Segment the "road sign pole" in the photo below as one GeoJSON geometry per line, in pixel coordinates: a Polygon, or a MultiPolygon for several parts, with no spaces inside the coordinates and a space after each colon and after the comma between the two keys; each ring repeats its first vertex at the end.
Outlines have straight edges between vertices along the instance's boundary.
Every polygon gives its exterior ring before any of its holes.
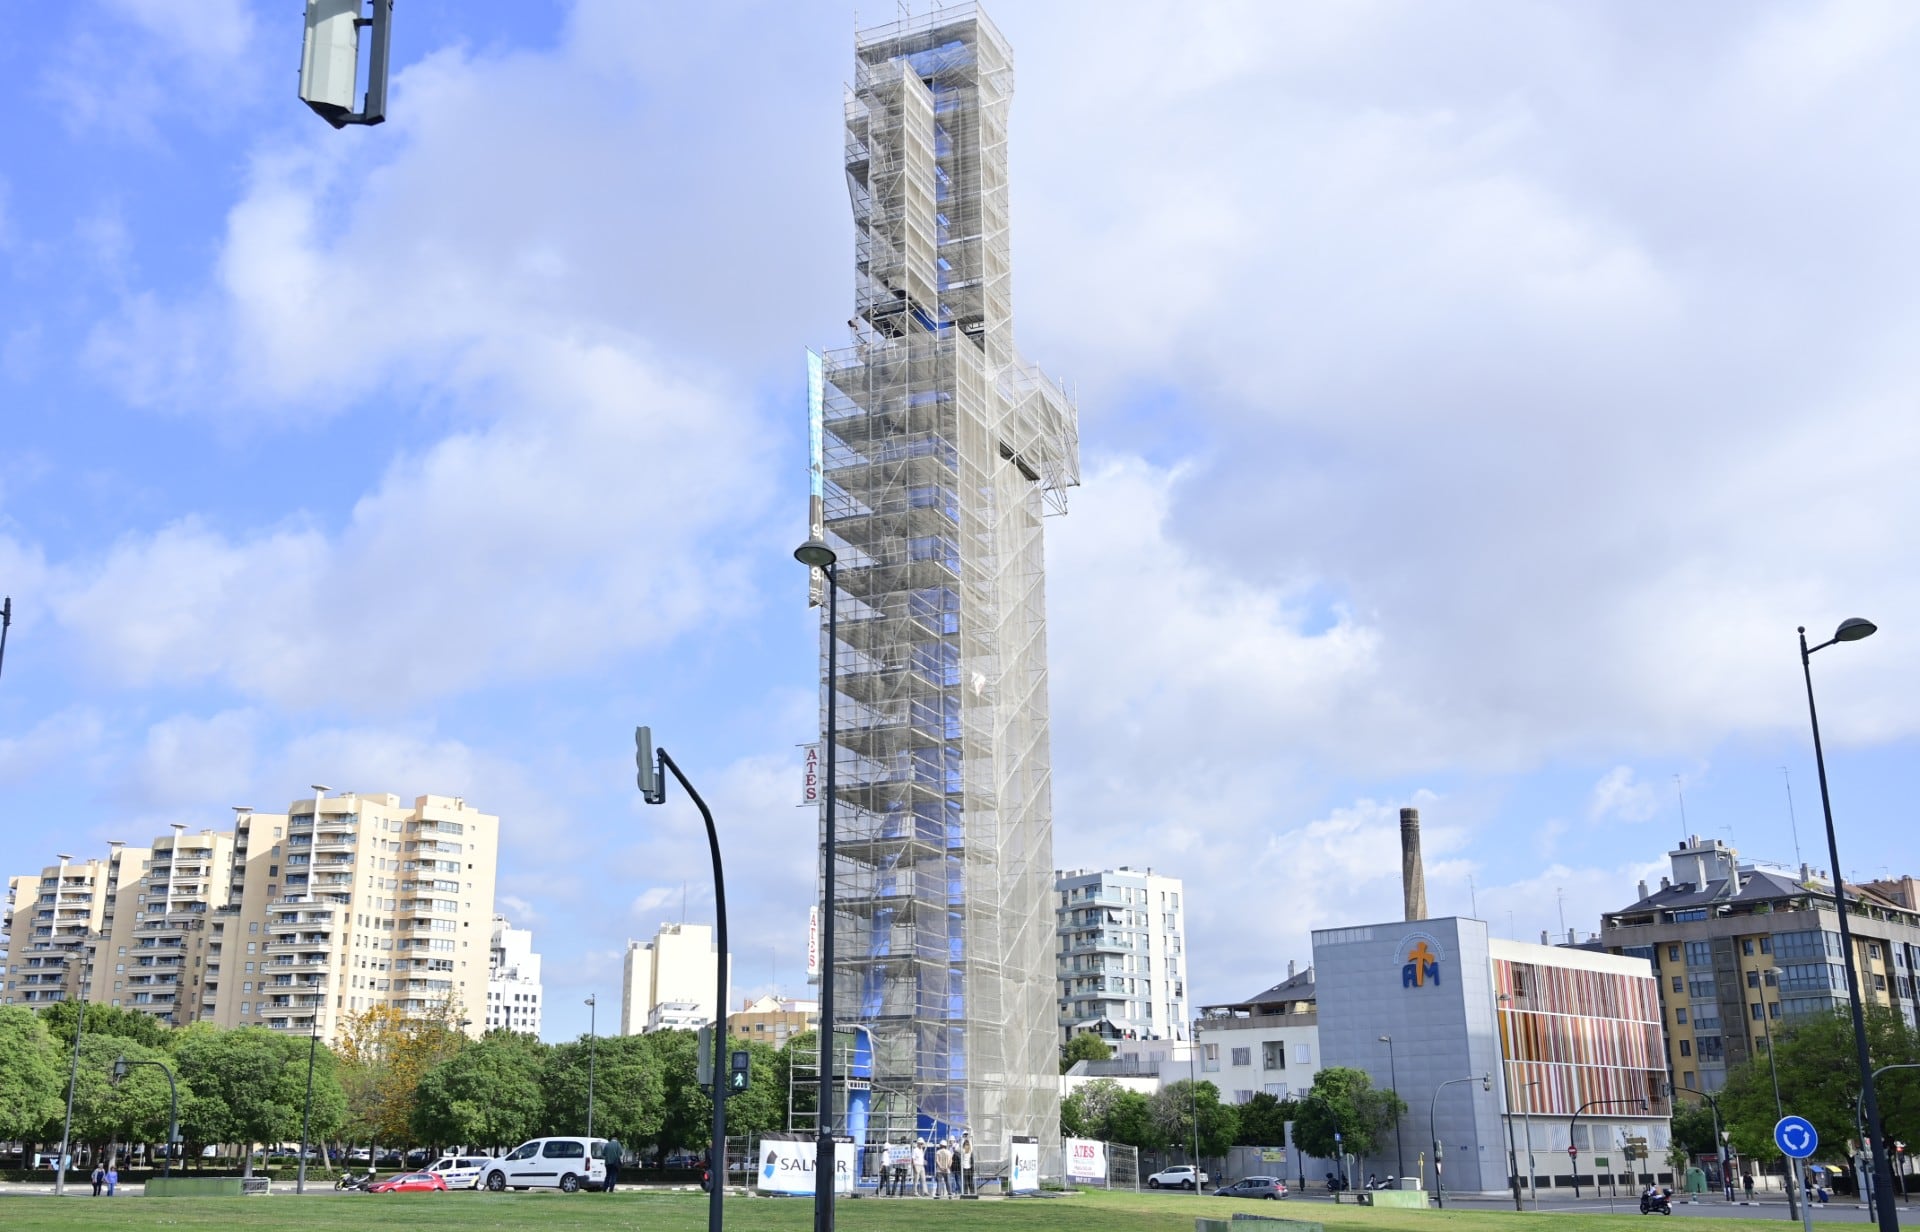
{"type": "Polygon", "coordinates": [[[1804,1232],[1812,1232],[1812,1221],[1811,1217],[1812,1201],[1805,1183],[1805,1169],[1803,1160],[1794,1159],[1794,1181],[1799,1193],[1799,1204],[1804,1232]]]}

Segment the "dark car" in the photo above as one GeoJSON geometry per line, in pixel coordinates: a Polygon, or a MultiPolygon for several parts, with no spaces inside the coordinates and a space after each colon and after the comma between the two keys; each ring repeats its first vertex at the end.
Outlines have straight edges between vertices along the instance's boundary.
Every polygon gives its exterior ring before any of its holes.
{"type": "Polygon", "coordinates": [[[404,1166],[404,1161],[400,1152],[396,1150],[390,1150],[380,1154],[377,1161],[378,1167],[391,1168],[399,1168],[404,1166]]]}
{"type": "Polygon", "coordinates": [[[1289,1190],[1282,1179],[1270,1176],[1250,1176],[1217,1189],[1212,1196],[1257,1199],[1278,1199],[1286,1197],[1289,1190]]]}

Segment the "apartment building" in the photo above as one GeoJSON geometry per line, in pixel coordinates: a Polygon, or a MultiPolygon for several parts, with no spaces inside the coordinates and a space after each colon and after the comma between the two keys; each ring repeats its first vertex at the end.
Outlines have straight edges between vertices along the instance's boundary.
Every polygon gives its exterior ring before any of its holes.
{"type": "MultiPolygon", "coordinates": [[[[1731,1068],[1768,1051],[1775,1029],[1847,1005],[1847,983],[1831,878],[1803,864],[1797,872],[1740,862],[1736,850],[1717,839],[1690,838],[1668,853],[1671,871],[1654,890],[1642,881],[1633,904],[1603,916],[1600,945],[1611,952],[1647,959],[1656,974],[1667,1042],[1666,1065],[1677,1088],[1717,1092],[1731,1068]]],[[[1856,963],[1865,1002],[1895,1008],[1910,1025],[1916,1023],[1916,970],[1920,965],[1920,920],[1912,877],[1845,886],[1856,963]]]]}
{"type": "Polygon", "coordinates": [[[1072,870],[1055,872],[1057,1023],[1061,1044],[1076,1034],[1097,1033],[1108,1039],[1186,1039],[1188,1030],[1184,935],[1183,883],[1178,879],[1124,866],[1115,870],[1072,870]]]}
{"type": "Polygon", "coordinates": [[[629,940],[623,962],[622,1006],[619,1033],[627,1035],[710,1024],[718,1021],[725,1002],[716,1002],[716,947],[712,928],[704,924],[662,923],[653,938],[645,942],[629,940]]]}
{"type": "Polygon", "coordinates": [[[1224,1102],[1245,1103],[1262,1091],[1279,1099],[1298,1098],[1311,1088],[1318,1066],[1319,1033],[1314,968],[1297,971],[1290,962],[1287,979],[1242,1001],[1202,1007],[1194,1026],[1200,1076],[1217,1084],[1224,1102]]]}
{"type": "Polygon", "coordinates": [[[772,994],[744,1002],[742,1010],[728,1016],[728,1034],[736,1039],[758,1041],[780,1048],[793,1036],[817,1029],[819,1016],[818,1001],[782,998],[772,994]]]}
{"type": "Polygon", "coordinates": [[[543,993],[540,955],[532,950],[532,931],[512,927],[505,917],[496,915],[493,919],[488,978],[486,1028],[501,1029],[538,1036],[541,1030],[543,993]]]}
{"type": "Polygon", "coordinates": [[[175,1025],[196,1021],[258,1026],[335,1040],[345,1018],[378,1004],[421,1015],[451,1000],[455,1017],[477,1032],[484,1018],[499,820],[452,797],[420,796],[409,806],[392,794],[322,794],[273,815],[238,809],[231,829],[191,832],[181,825],[146,849],[115,845],[109,857],[81,866],[69,862],[11,882],[10,928],[19,934],[9,958],[6,995],[23,1004],[52,999],[52,989],[152,1014],[175,1025]],[[30,888],[36,917],[47,891],[55,894],[53,919],[19,921],[30,888]]]}

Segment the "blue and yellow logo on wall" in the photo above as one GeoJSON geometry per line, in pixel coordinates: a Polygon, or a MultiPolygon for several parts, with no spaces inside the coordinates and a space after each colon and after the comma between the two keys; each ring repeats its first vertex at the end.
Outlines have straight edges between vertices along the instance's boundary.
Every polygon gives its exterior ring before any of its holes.
{"type": "Polygon", "coordinates": [[[1441,984],[1441,968],[1444,952],[1438,940],[1429,933],[1417,932],[1408,935],[1400,944],[1399,949],[1402,956],[1401,980],[1403,988],[1423,988],[1441,984]]]}

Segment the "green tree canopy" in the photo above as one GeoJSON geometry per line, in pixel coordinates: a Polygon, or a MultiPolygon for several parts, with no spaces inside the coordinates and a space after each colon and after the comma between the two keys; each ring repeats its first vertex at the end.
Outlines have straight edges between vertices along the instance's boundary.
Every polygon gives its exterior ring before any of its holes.
{"type": "Polygon", "coordinates": [[[1247,1103],[1238,1106],[1239,1117],[1235,1145],[1251,1146],[1284,1147],[1286,1143],[1286,1123],[1296,1118],[1296,1101],[1284,1100],[1264,1091],[1255,1093],[1247,1103]]]}
{"type": "MultiPolygon", "coordinates": [[[[1719,1097],[1722,1119],[1740,1153],[1760,1158],[1778,1158],[1771,1134],[1780,1109],[1812,1120],[1824,1144],[1834,1144],[1837,1152],[1856,1135],[1854,1104],[1860,1086],[1851,1018],[1845,1009],[1801,1020],[1773,1034],[1781,1102],[1776,1106],[1772,1074],[1764,1051],[1732,1070],[1719,1097]]],[[[1912,1076],[1918,1071],[1898,1071],[1883,1076],[1876,1088],[1883,1122],[1891,1138],[1910,1142],[1920,1137],[1920,1084],[1912,1076]]],[[[1920,1037],[1887,1007],[1867,1006],[1866,1016],[1872,1066],[1920,1062],[1920,1037]]],[[[1676,1091],[1676,1109],[1700,1101],[1676,1091]]]]}
{"type": "Polygon", "coordinates": [[[1385,1135],[1408,1109],[1395,1091],[1373,1087],[1367,1072],[1349,1067],[1332,1067],[1318,1071],[1309,1094],[1298,1102],[1295,1118],[1295,1144],[1307,1153],[1319,1158],[1334,1158],[1340,1151],[1363,1156],[1380,1154],[1385,1135]],[[1342,1136],[1336,1145],[1335,1132],[1342,1136]]]}
{"type": "MultiPolygon", "coordinates": [[[[85,1034],[129,1039],[149,1047],[164,1047],[173,1029],[148,1013],[95,1002],[85,1003],[85,1034]]],[[[58,1001],[45,1007],[38,1012],[56,1042],[71,1050],[75,1020],[82,1003],[71,1001],[58,1001]]]]}
{"type": "Polygon", "coordinates": [[[61,1063],[60,1050],[40,1017],[25,1007],[0,1006],[0,1140],[20,1141],[39,1135],[50,1121],[63,1116],[66,1069],[61,1063]]]}
{"type": "Polygon", "coordinates": [[[1113,1097],[1105,1118],[1105,1131],[1101,1136],[1108,1140],[1142,1149],[1155,1149],[1167,1146],[1170,1140],[1160,1122],[1156,1119],[1149,1097],[1140,1092],[1121,1088],[1113,1097]]]}
{"type": "Polygon", "coordinates": [[[1100,1061],[1112,1058],[1113,1049],[1106,1040],[1094,1033],[1082,1033],[1072,1037],[1062,1050],[1060,1066],[1061,1073],[1066,1073],[1080,1060],[1100,1061]]]}
{"type": "MultiPolygon", "coordinates": [[[[83,1036],[74,1087],[74,1140],[103,1145],[113,1141],[164,1141],[168,1127],[171,1097],[167,1077],[152,1065],[133,1065],[126,1077],[115,1082],[112,1070],[117,1059],[159,1062],[172,1069],[173,1057],[131,1039],[104,1035],[83,1036]]],[[[57,1109],[42,1137],[47,1140],[59,1139],[64,1106],[57,1109]]],[[[176,1075],[183,1114],[193,1093],[191,1086],[176,1075]]]]}
{"type": "Polygon", "coordinates": [[[1202,1156],[1223,1156],[1234,1143],[1238,1126],[1238,1109],[1220,1102],[1218,1087],[1211,1081],[1180,1080],[1162,1089],[1150,1098],[1152,1116],[1164,1140],[1175,1145],[1192,1142],[1194,1137],[1194,1117],[1198,1116],[1198,1146],[1202,1156]]]}
{"type": "MultiPolygon", "coordinates": [[[[179,1071],[193,1089],[194,1099],[183,1102],[183,1134],[192,1145],[223,1142],[251,1144],[298,1140],[307,1111],[307,1062],[311,1043],[308,1038],[286,1036],[255,1026],[224,1030],[199,1022],[179,1030],[172,1041],[179,1071]]],[[[315,1049],[312,1109],[308,1130],[312,1140],[321,1140],[338,1131],[344,1119],[345,1098],[337,1079],[333,1054],[322,1046],[315,1049]]],[[[247,1170],[251,1171],[251,1155],[248,1151],[247,1170]]]]}
{"type": "Polygon", "coordinates": [[[444,1060],[424,1075],[417,1087],[412,1126],[418,1139],[426,1142],[474,1146],[511,1147],[538,1134],[547,1112],[546,1070],[548,1049],[535,1037],[498,1028],[444,1060]]]}

